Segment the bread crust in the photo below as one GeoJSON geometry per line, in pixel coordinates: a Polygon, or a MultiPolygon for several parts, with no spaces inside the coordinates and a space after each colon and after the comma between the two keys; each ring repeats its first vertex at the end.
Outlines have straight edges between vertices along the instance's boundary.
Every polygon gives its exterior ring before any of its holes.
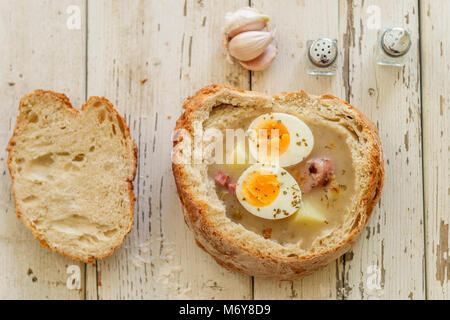
{"type": "MultiPolygon", "coordinates": [[[[304,91],[292,92],[284,92],[280,94],[269,96],[259,93],[236,89],[229,86],[214,84],[201,89],[193,96],[188,98],[183,106],[184,112],[177,121],[175,129],[185,129],[192,133],[193,129],[192,122],[195,114],[207,99],[225,90],[231,93],[242,94],[252,97],[258,96],[273,99],[297,99],[301,97],[326,101],[331,101],[339,105],[345,105],[350,111],[368,138],[370,152],[366,156],[370,174],[369,183],[365,184],[359,207],[360,216],[355,221],[355,225],[345,239],[330,249],[316,253],[299,256],[284,256],[274,253],[260,252],[249,246],[244,246],[233,239],[231,235],[222,232],[215,227],[208,218],[209,204],[196,196],[187,183],[187,173],[183,164],[173,163],[172,168],[179,196],[184,209],[184,220],[194,234],[197,244],[204,250],[213,256],[219,264],[230,270],[253,276],[286,280],[294,280],[302,278],[322,268],[349,250],[366,224],[376,203],[380,197],[384,179],[384,164],[380,138],[376,127],[368,118],[357,109],[346,102],[331,95],[323,95],[319,97],[311,96],[304,91]]],[[[175,147],[179,141],[173,141],[175,147]]]]}
{"type": "Polygon", "coordinates": [[[85,259],[71,255],[53,246],[40,236],[36,229],[23,217],[15,194],[14,187],[12,189],[17,216],[32,233],[42,246],[53,250],[69,258],[86,263],[88,263],[105,258],[113,254],[114,251],[121,246],[132,229],[134,220],[134,207],[136,198],[134,194],[134,188],[133,183],[137,170],[138,150],[135,142],[131,137],[129,126],[127,124],[125,119],[119,114],[110,101],[103,97],[91,96],[81,107],[81,112],[79,110],[73,107],[69,99],[65,94],[47,90],[38,89],[23,96],[19,105],[19,112],[14,129],[13,134],[6,148],[8,154],[7,165],[10,173],[12,185],[14,186],[14,177],[11,165],[11,149],[15,144],[15,138],[17,135],[18,128],[21,118],[21,109],[24,101],[31,96],[43,96],[49,94],[61,100],[65,107],[77,117],[81,116],[81,114],[89,104],[91,101],[100,101],[106,104],[110,110],[115,114],[118,120],[122,123],[126,137],[132,142],[133,156],[133,170],[132,179],[128,180],[129,199],[131,205],[130,210],[131,224],[129,229],[124,236],[121,242],[107,253],[100,256],[91,256],[85,259]]]}

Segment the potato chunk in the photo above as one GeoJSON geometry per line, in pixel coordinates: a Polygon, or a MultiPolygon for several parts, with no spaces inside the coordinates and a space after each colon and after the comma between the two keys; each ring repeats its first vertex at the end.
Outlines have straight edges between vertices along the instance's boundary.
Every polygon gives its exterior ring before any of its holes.
{"type": "Polygon", "coordinates": [[[320,224],[327,223],[327,221],[322,208],[318,205],[314,204],[307,200],[303,200],[300,208],[293,216],[293,223],[305,225],[315,225],[320,224]]]}

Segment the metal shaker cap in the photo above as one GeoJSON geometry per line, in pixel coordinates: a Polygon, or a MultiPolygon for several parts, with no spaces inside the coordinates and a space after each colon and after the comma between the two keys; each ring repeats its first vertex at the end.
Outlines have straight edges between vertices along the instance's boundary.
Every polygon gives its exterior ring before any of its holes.
{"type": "Polygon", "coordinates": [[[327,67],[334,63],[336,59],[338,52],[337,46],[335,41],[331,39],[327,38],[319,38],[313,41],[309,49],[309,58],[313,64],[319,67],[327,67]]]}
{"type": "Polygon", "coordinates": [[[394,57],[398,57],[403,55],[407,53],[411,46],[411,38],[409,32],[403,28],[399,27],[393,27],[385,30],[381,38],[381,45],[384,51],[389,55],[394,57]]]}

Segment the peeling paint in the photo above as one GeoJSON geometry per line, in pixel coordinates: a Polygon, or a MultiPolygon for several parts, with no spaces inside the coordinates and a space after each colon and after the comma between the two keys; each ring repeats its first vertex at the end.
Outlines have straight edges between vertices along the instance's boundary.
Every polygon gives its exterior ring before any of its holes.
{"type": "Polygon", "coordinates": [[[405,149],[408,153],[409,147],[409,131],[407,131],[404,136],[404,141],[405,149]]]}
{"type": "Polygon", "coordinates": [[[340,277],[341,274],[339,270],[339,264],[341,263],[342,259],[343,258],[339,258],[335,263],[336,269],[335,276],[336,274],[336,295],[337,299],[342,299],[344,298],[343,287],[344,286],[343,281],[340,277]]]}
{"type": "Polygon", "coordinates": [[[349,76],[350,76],[349,72],[350,68],[350,47],[354,47],[355,43],[355,35],[354,18],[352,0],[347,0],[347,22],[346,31],[344,35],[344,61],[342,77],[343,77],[343,83],[345,88],[345,92],[347,101],[350,101],[351,93],[351,89],[349,76]]]}
{"type": "Polygon", "coordinates": [[[180,68],[179,79],[181,79],[182,78],[183,62],[184,48],[185,34],[183,33],[181,44],[181,51],[180,68]]]}
{"type": "Polygon", "coordinates": [[[192,47],[192,42],[193,38],[191,35],[189,45],[189,59],[188,66],[191,67],[191,63],[192,47]]]}
{"type": "Polygon", "coordinates": [[[291,281],[290,286],[290,292],[291,290],[290,298],[293,299],[297,298],[298,296],[298,294],[296,290],[295,291],[294,283],[295,282],[291,281]]]}
{"type": "Polygon", "coordinates": [[[450,261],[448,256],[449,252],[448,242],[449,230],[449,225],[445,224],[443,220],[441,220],[440,225],[439,239],[439,243],[436,249],[436,280],[438,280],[442,287],[450,278],[450,261]]]}
{"type": "Polygon", "coordinates": [[[385,241],[383,238],[382,242],[381,251],[381,288],[384,289],[385,283],[385,275],[384,258],[385,245],[385,241]]]}
{"type": "Polygon", "coordinates": [[[361,57],[362,53],[362,41],[364,33],[364,28],[363,23],[361,18],[360,20],[360,34],[358,40],[358,46],[359,54],[361,57]]]}

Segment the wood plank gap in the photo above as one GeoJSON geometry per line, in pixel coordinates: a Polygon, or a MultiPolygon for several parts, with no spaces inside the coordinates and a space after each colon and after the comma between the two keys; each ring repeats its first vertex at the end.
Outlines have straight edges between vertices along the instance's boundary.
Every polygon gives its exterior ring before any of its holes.
{"type": "Polygon", "coordinates": [[[420,122],[421,138],[420,145],[422,156],[422,177],[423,217],[423,228],[424,256],[423,263],[424,265],[424,276],[423,280],[424,282],[425,300],[428,300],[428,289],[427,254],[427,223],[425,185],[425,172],[424,147],[423,140],[424,142],[423,113],[423,91],[422,76],[423,72],[422,59],[422,22],[421,17],[422,9],[423,2],[417,0],[418,16],[418,29],[419,33],[418,42],[418,51],[419,73],[419,80],[420,84],[419,86],[420,108],[421,112],[420,117],[420,122]]]}
{"type": "MultiPolygon", "coordinates": [[[[343,37],[343,44],[344,48],[343,57],[343,61],[344,61],[342,73],[343,82],[345,89],[345,97],[347,102],[351,103],[350,72],[350,54],[351,36],[354,35],[353,5],[352,0],[347,0],[347,8],[345,17],[346,25],[345,33],[343,37]]],[[[336,270],[339,271],[339,265],[341,262],[342,266],[341,279],[337,279],[339,284],[340,282],[341,287],[336,286],[336,297],[341,300],[346,300],[346,294],[345,289],[347,285],[345,274],[347,269],[346,262],[346,253],[341,258],[336,260],[336,270]]],[[[339,11],[338,20],[340,20],[343,15],[339,11]]],[[[337,271],[336,276],[339,277],[339,273],[337,271]]],[[[338,21],[338,25],[340,25],[341,21],[338,21]]],[[[337,9],[340,10],[341,6],[337,9]]]]}
{"type": "MultiPolygon", "coordinates": [[[[251,300],[255,300],[255,280],[253,276],[251,276],[251,300]]],[[[249,89],[251,92],[252,88],[252,71],[249,70],[248,72],[249,74],[249,89]]],[[[248,2],[250,7],[254,7],[253,6],[252,0],[249,0],[248,2]]]]}

